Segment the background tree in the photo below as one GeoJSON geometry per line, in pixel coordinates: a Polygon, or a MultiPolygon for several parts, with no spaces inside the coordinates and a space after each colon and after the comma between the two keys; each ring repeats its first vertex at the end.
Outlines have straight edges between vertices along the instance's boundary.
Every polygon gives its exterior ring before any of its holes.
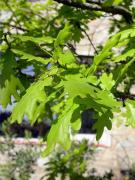
{"type": "Polygon", "coordinates": [[[126,119],[125,124],[135,127],[135,105],[134,96],[130,95],[129,91],[130,87],[134,82],[134,63],[135,45],[134,8],[133,1],[125,0],[124,1],[118,0],[54,0],[56,1],[49,0],[40,2],[38,1],[34,3],[27,0],[4,0],[0,2],[1,15],[0,22],[1,29],[0,32],[0,48],[1,52],[0,65],[0,103],[4,109],[10,104],[14,106],[10,120],[11,123],[16,122],[21,123],[26,114],[31,124],[42,121],[43,116],[52,120],[51,128],[47,138],[47,147],[43,154],[46,155],[52,151],[57,143],[61,145],[64,149],[68,149],[71,144],[71,135],[80,129],[81,125],[81,113],[88,109],[94,109],[95,113],[95,123],[93,128],[97,131],[97,140],[101,137],[105,126],[110,130],[112,127],[112,121],[114,112],[120,112],[123,105],[127,110],[123,115],[126,119]],[[86,64],[82,64],[82,59],[76,52],[74,45],[86,36],[90,41],[93,47],[93,43],[87,33],[88,25],[89,20],[90,21],[107,15],[112,17],[117,14],[122,18],[118,19],[113,19],[109,34],[110,37],[103,47],[94,47],[95,53],[91,64],[89,60],[86,64]],[[31,74],[25,72],[31,68],[31,74]],[[123,86],[122,90],[118,87],[123,86]],[[3,20],[3,15],[6,16],[3,20]]]}

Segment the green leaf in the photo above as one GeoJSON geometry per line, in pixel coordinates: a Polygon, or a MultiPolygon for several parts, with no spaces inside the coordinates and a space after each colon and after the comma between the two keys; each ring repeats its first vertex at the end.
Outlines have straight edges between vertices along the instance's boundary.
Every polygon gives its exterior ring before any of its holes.
{"type": "Polygon", "coordinates": [[[104,0],[106,1],[102,4],[105,6],[111,6],[114,2],[116,0],[104,0]]]}
{"type": "MultiPolygon", "coordinates": [[[[122,42],[122,41],[127,39],[130,38],[135,37],[135,26],[134,25],[130,28],[128,27],[127,29],[120,32],[117,34],[120,34],[121,38],[120,36],[120,42],[122,42]]],[[[116,36],[116,35],[115,34],[115,36],[116,36]]]]}
{"type": "Polygon", "coordinates": [[[113,5],[118,5],[122,3],[124,1],[122,0],[114,0],[113,5]]]}
{"type": "Polygon", "coordinates": [[[77,104],[72,104],[72,100],[70,101],[69,99],[69,103],[68,101],[67,105],[63,111],[63,112],[59,117],[52,125],[49,133],[47,139],[47,147],[43,153],[43,156],[47,156],[50,152],[52,152],[56,145],[56,144],[60,144],[65,150],[68,150],[70,148],[71,144],[71,128],[72,130],[71,123],[72,115],[74,111],[78,106],[77,104]]]}
{"type": "Polygon", "coordinates": [[[58,35],[54,44],[55,48],[56,48],[61,45],[65,45],[65,44],[71,37],[71,27],[69,23],[66,23],[64,28],[58,33],[58,35]]]}
{"type": "Polygon", "coordinates": [[[120,33],[122,32],[118,33],[114,36],[109,39],[108,40],[105,45],[102,51],[101,50],[101,54],[102,54],[108,51],[111,51],[113,47],[114,47],[119,44],[117,43],[120,41],[122,34],[120,33]]]}
{"type": "Polygon", "coordinates": [[[111,111],[110,110],[106,110],[104,113],[100,113],[97,115],[97,119],[98,119],[96,123],[94,124],[93,128],[96,129],[96,138],[98,141],[101,137],[103,133],[105,127],[107,127],[109,131],[110,129],[111,131],[112,125],[111,119],[113,118],[113,115],[111,111]]]}
{"type": "Polygon", "coordinates": [[[75,57],[72,53],[72,52],[68,50],[69,51],[67,51],[64,53],[60,53],[59,56],[58,62],[63,66],[67,65],[68,64],[74,63],[76,61],[75,57]]]}
{"type": "Polygon", "coordinates": [[[81,111],[80,107],[79,107],[75,109],[72,115],[71,121],[71,125],[72,129],[76,131],[80,130],[81,126],[81,117],[80,113],[81,111]]]}
{"type": "Polygon", "coordinates": [[[0,103],[5,109],[9,103],[10,105],[11,103],[11,97],[13,96],[15,100],[19,101],[20,95],[24,90],[24,88],[20,81],[16,76],[14,69],[16,68],[16,64],[14,55],[13,54],[10,50],[7,50],[3,56],[1,60],[0,76],[0,103]]]}
{"type": "Polygon", "coordinates": [[[91,75],[87,77],[87,80],[90,84],[97,85],[99,84],[99,79],[95,76],[91,75]]]}
{"type": "Polygon", "coordinates": [[[16,54],[20,55],[22,59],[25,59],[29,61],[36,61],[45,65],[46,65],[50,62],[50,58],[49,60],[47,59],[46,59],[32,55],[24,52],[16,49],[12,49],[12,51],[16,54]]]}
{"type": "Polygon", "coordinates": [[[104,0],[106,1],[102,4],[105,6],[119,5],[120,4],[124,1],[122,0],[104,0]]]}
{"type": "Polygon", "coordinates": [[[116,79],[116,85],[119,83],[126,74],[126,73],[129,68],[133,63],[135,60],[135,58],[132,59],[123,66],[120,67],[122,67],[119,71],[119,73],[116,79]]]}
{"type": "Polygon", "coordinates": [[[125,115],[126,119],[126,124],[131,126],[131,127],[135,128],[135,101],[133,100],[128,100],[125,102],[126,106],[126,111],[125,115]]]}
{"type": "Polygon", "coordinates": [[[27,116],[32,124],[37,120],[44,111],[45,107],[45,102],[46,104],[47,99],[44,88],[46,87],[44,86],[50,86],[52,81],[51,77],[47,77],[49,78],[43,78],[34,83],[27,89],[26,93],[20,100],[16,105],[13,110],[11,118],[11,122],[13,122],[18,121],[16,122],[21,123],[24,116],[24,115],[28,115],[27,116]]]}
{"type": "Polygon", "coordinates": [[[53,43],[54,39],[54,38],[48,36],[46,37],[42,36],[44,37],[35,37],[31,36],[17,35],[13,35],[13,37],[18,38],[23,42],[31,41],[38,44],[43,43],[50,43],[48,44],[53,43]]]}
{"type": "MultiPolygon", "coordinates": [[[[46,154],[50,153],[54,149],[56,144],[59,144],[66,149],[70,148],[72,132],[79,130],[81,126],[80,113],[88,109],[94,110],[97,115],[95,127],[97,130],[97,140],[101,137],[104,127],[111,128],[111,121],[113,113],[122,106],[122,102],[118,100],[120,94],[121,98],[121,93],[117,92],[119,81],[124,86],[126,93],[134,80],[134,63],[135,47],[134,43],[135,35],[135,27],[134,23],[126,27],[125,23],[121,24],[121,20],[115,24],[115,19],[111,24],[108,36],[111,36],[100,51],[100,46],[98,47],[99,53],[93,55],[95,59],[91,61],[91,57],[76,56],[73,45],[77,46],[83,39],[89,27],[89,19],[95,20],[104,16],[104,12],[92,11],[84,11],[66,6],[57,6],[53,0],[48,0],[44,3],[37,1],[34,3],[27,0],[4,0],[6,4],[0,1],[0,9],[6,13],[11,10],[15,13],[10,13],[3,19],[0,12],[0,19],[2,19],[0,34],[0,102],[5,108],[13,99],[15,105],[11,119],[12,122],[17,121],[20,123],[25,116],[29,118],[30,122],[33,123],[37,120],[42,120],[43,115],[50,120],[56,113],[57,120],[53,122],[51,130],[48,136],[46,154]],[[23,71],[28,64],[33,64],[34,70],[34,77],[23,71]],[[46,59],[43,57],[43,53],[48,56],[51,57],[46,59]],[[39,73],[45,74],[39,79],[39,73]],[[3,54],[8,54],[8,57],[3,57],[3,54]],[[27,88],[25,92],[22,83],[27,88]],[[10,53],[5,52],[7,48],[10,53]],[[113,69],[113,75],[110,73],[113,69]]],[[[104,11],[109,10],[115,6],[121,4],[128,9],[133,3],[128,0],[102,0],[101,5],[104,11]]],[[[126,124],[131,124],[134,128],[134,103],[125,100],[127,112],[126,116],[129,120],[126,124]]],[[[81,5],[89,3],[87,0],[70,0],[75,3],[77,2],[81,5]]],[[[134,16],[134,9],[129,8],[129,13],[134,16]]]]}
{"type": "Polygon", "coordinates": [[[11,99],[12,95],[15,99],[15,100],[19,101],[20,97],[20,94],[24,89],[20,81],[19,80],[19,79],[12,75],[10,75],[10,79],[9,80],[5,80],[5,83],[3,87],[1,85],[0,88],[0,103],[5,109],[9,103],[10,105],[11,103],[11,99]],[[18,92],[19,91],[21,92],[18,92]]]}
{"type": "MultiPolygon", "coordinates": [[[[127,39],[134,37],[135,37],[135,27],[133,27],[135,26],[131,27],[118,33],[111,38],[107,41],[104,47],[100,53],[94,57],[94,62],[92,66],[90,68],[88,74],[89,74],[96,71],[97,68],[100,63],[104,62],[104,60],[110,60],[110,56],[113,56],[113,48],[116,47],[120,47],[119,45],[123,46],[123,42],[127,42],[127,39]]],[[[125,54],[125,57],[132,56],[133,54],[133,50],[131,51],[127,54],[125,54]]],[[[124,59],[123,58],[122,56],[118,58],[118,60],[117,59],[117,56],[114,56],[112,59],[117,61],[119,60],[119,58],[120,58],[124,59]]]]}
{"type": "MultiPolygon", "coordinates": [[[[64,101],[61,102],[55,105],[51,108],[53,112],[58,113],[59,113],[64,110],[62,108],[64,105],[64,101]]],[[[50,97],[52,95],[51,93],[50,97]]]]}
{"type": "Polygon", "coordinates": [[[119,62],[124,60],[124,61],[129,57],[133,57],[135,54],[135,49],[131,49],[129,50],[124,53],[122,53],[122,54],[118,56],[113,58],[114,62],[119,62]]]}
{"type": "Polygon", "coordinates": [[[59,32],[56,39],[54,43],[54,47],[55,49],[54,48],[53,58],[57,60],[55,61],[58,61],[61,65],[70,64],[67,62],[71,61],[70,62],[75,60],[74,56],[73,55],[70,51],[68,51],[65,53],[63,53],[63,46],[67,43],[70,38],[71,40],[71,27],[69,23],[66,23],[64,28],[59,32]],[[65,57],[65,62],[64,60],[65,57]]]}
{"type": "Polygon", "coordinates": [[[102,52],[94,57],[94,62],[90,68],[89,73],[90,74],[95,71],[96,71],[97,68],[99,64],[109,56],[113,53],[106,51],[105,51],[103,52],[102,52]]]}
{"type": "Polygon", "coordinates": [[[113,109],[121,106],[121,103],[119,102],[117,102],[112,93],[109,92],[104,90],[104,91],[99,90],[99,92],[98,90],[96,94],[97,100],[95,97],[95,101],[99,104],[103,104],[101,105],[105,106],[109,108],[112,108],[113,109]]]}
{"type": "Polygon", "coordinates": [[[83,78],[75,77],[71,75],[72,76],[68,76],[65,82],[64,80],[61,84],[63,87],[64,85],[65,94],[67,94],[68,92],[69,97],[75,98],[74,97],[78,96],[82,97],[82,98],[87,96],[88,95],[93,96],[91,97],[95,97],[94,87],[92,85],[88,84],[88,83],[87,79],[83,78]]]}
{"type": "Polygon", "coordinates": [[[115,84],[115,81],[113,80],[113,76],[111,72],[108,76],[106,73],[103,73],[101,77],[100,78],[101,84],[100,85],[103,90],[107,90],[110,91],[115,84]]]}
{"type": "Polygon", "coordinates": [[[82,3],[86,3],[86,0],[77,0],[77,2],[82,3]]]}

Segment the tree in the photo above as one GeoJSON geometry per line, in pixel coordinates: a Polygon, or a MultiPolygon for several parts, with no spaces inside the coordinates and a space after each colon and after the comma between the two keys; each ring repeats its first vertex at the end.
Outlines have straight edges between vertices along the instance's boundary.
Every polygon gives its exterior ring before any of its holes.
{"type": "Polygon", "coordinates": [[[21,123],[26,114],[31,124],[41,121],[44,116],[52,120],[51,128],[47,138],[47,147],[43,155],[48,155],[55,147],[56,144],[60,144],[64,149],[68,149],[71,144],[71,135],[79,130],[81,126],[81,113],[89,108],[95,110],[95,123],[93,128],[96,129],[96,135],[97,141],[101,137],[105,127],[111,130],[112,126],[113,113],[121,111],[123,105],[127,110],[123,115],[126,119],[125,124],[135,127],[135,105],[134,96],[129,93],[129,89],[134,82],[134,67],[135,41],[134,10],[133,1],[125,0],[53,0],[49,0],[41,2],[33,2],[26,0],[4,0],[0,2],[1,15],[0,46],[1,55],[0,62],[0,103],[4,109],[10,104],[14,105],[10,119],[11,123],[16,122],[21,123]],[[86,35],[93,47],[93,43],[87,33],[88,23],[91,20],[103,17],[107,14],[113,18],[111,25],[109,33],[109,38],[103,47],[94,47],[95,53],[92,63],[83,64],[81,57],[75,52],[74,44],[79,42],[86,35]],[[31,66],[33,74],[24,73],[24,69],[29,69],[31,66]],[[117,13],[121,18],[114,18],[117,13]],[[3,15],[8,16],[2,20],[3,15]]]}

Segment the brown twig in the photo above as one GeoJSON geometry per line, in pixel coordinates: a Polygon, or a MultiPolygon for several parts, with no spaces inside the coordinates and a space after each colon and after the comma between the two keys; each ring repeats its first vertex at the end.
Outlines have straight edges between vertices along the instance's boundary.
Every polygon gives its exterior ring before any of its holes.
{"type": "Polygon", "coordinates": [[[7,23],[1,22],[2,25],[9,26],[22,31],[27,32],[30,30],[24,28],[20,26],[14,25],[7,23]]]}
{"type": "Polygon", "coordinates": [[[83,31],[87,37],[94,50],[97,55],[98,53],[95,46],[94,45],[90,37],[86,31],[84,29],[83,31]]]}
{"type": "Polygon", "coordinates": [[[99,11],[113,14],[114,15],[118,14],[123,16],[125,19],[127,23],[131,23],[133,22],[132,15],[127,9],[121,6],[113,6],[115,5],[109,6],[105,6],[101,4],[99,5],[95,3],[96,4],[91,4],[87,2],[85,3],[74,2],[70,0],[53,0],[55,1],[71,7],[78,8],[86,10],[95,11],[99,11]]]}

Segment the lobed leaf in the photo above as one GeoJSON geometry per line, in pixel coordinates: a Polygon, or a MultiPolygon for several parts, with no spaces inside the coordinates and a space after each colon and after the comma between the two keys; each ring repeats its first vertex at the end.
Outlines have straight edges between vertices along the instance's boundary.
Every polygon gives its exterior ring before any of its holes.
{"type": "Polygon", "coordinates": [[[126,124],[134,128],[135,128],[135,102],[132,100],[128,100],[125,102],[126,106],[126,111],[125,115],[126,119],[126,124]]]}
{"type": "Polygon", "coordinates": [[[23,35],[13,35],[13,37],[18,38],[23,42],[32,41],[32,42],[40,44],[41,43],[50,43],[48,44],[53,43],[54,40],[55,39],[49,36],[43,37],[45,36],[40,37],[36,37],[23,35]]]}
{"type": "Polygon", "coordinates": [[[21,123],[25,115],[27,115],[28,118],[32,124],[37,120],[44,111],[45,109],[45,104],[47,100],[47,97],[44,89],[46,85],[47,86],[50,86],[52,81],[52,78],[50,77],[42,79],[41,79],[31,85],[27,90],[25,94],[16,105],[12,111],[11,122],[13,122],[18,121],[16,122],[21,123]]]}
{"type": "Polygon", "coordinates": [[[115,84],[115,81],[113,80],[113,76],[111,72],[108,76],[106,73],[103,73],[101,77],[100,78],[101,84],[100,85],[103,90],[107,90],[110,91],[115,84]]]}
{"type": "Polygon", "coordinates": [[[13,96],[15,100],[19,101],[20,95],[24,90],[24,88],[20,80],[17,78],[15,73],[14,70],[16,67],[17,66],[14,55],[10,50],[7,50],[3,56],[2,56],[1,60],[0,77],[0,103],[5,109],[9,103],[10,105],[11,103],[11,97],[13,96]]]}
{"type": "MultiPolygon", "coordinates": [[[[58,118],[55,122],[53,122],[49,133],[47,139],[47,147],[43,153],[44,156],[46,156],[51,152],[52,152],[56,145],[56,144],[60,144],[65,150],[68,150],[70,148],[71,144],[71,130],[74,126],[71,121],[73,113],[76,108],[78,108],[78,105],[76,104],[71,104],[73,103],[72,100],[69,100],[63,112],[58,118]]],[[[78,119],[76,123],[78,124],[78,119]]]]}
{"type": "Polygon", "coordinates": [[[22,59],[25,59],[29,61],[36,61],[45,65],[47,65],[50,61],[50,60],[42,58],[43,57],[38,57],[31,54],[29,54],[20,50],[14,49],[11,50],[16,54],[20,55],[22,59]]]}

